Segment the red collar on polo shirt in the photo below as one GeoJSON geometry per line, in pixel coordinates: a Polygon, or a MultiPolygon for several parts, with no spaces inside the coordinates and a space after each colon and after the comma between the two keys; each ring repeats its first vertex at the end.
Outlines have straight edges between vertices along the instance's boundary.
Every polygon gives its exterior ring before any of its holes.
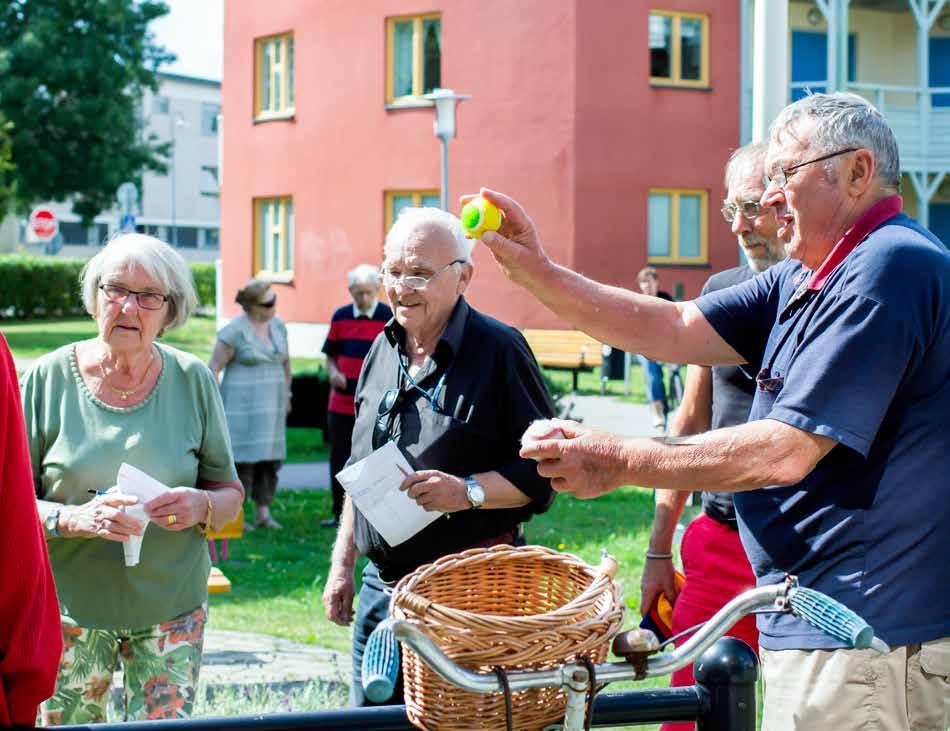
{"type": "Polygon", "coordinates": [[[867,211],[847,230],[822,263],[812,275],[807,285],[808,290],[820,290],[831,275],[852,251],[872,232],[886,221],[900,213],[903,205],[902,197],[894,194],[879,201],[867,211]]]}

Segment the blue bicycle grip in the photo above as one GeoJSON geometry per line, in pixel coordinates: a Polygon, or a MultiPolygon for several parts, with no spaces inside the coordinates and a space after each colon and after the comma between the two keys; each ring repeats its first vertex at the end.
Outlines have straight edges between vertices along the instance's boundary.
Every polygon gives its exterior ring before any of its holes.
{"type": "Polygon", "coordinates": [[[788,598],[792,613],[823,632],[845,643],[852,649],[868,649],[874,637],[874,632],[871,626],[859,616],[839,602],[818,591],[803,587],[798,587],[790,590],[788,598]]]}
{"type": "Polygon", "coordinates": [[[374,703],[383,703],[391,698],[394,690],[399,670],[400,656],[399,644],[391,630],[377,626],[368,639],[363,653],[361,669],[361,681],[366,698],[374,703]]]}

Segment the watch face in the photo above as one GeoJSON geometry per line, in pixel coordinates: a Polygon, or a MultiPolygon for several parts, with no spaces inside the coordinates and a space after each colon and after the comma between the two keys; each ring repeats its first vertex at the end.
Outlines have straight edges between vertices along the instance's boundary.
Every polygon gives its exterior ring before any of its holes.
{"type": "Polygon", "coordinates": [[[485,493],[483,487],[475,483],[468,486],[467,493],[468,498],[474,507],[481,507],[485,500],[485,493]]]}

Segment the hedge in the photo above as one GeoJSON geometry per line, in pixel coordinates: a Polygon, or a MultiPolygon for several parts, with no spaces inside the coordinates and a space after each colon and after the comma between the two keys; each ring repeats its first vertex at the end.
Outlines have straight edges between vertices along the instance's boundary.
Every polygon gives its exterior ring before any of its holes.
{"type": "MultiPolygon", "coordinates": [[[[11,318],[55,317],[85,315],[79,287],[79,275],[86,261],[51,257],[35,257],[19,255],[0,256],[0,317],[11,318]]],[[[215,269],[213,264],[193,263],[191,267],[201,307],[215,307],[215,269]]]]}

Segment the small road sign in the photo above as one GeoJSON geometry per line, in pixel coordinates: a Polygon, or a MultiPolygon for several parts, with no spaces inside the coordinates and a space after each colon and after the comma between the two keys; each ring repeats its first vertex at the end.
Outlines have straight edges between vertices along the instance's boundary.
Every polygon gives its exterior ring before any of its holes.
{"type": "Polygon", "coordinates": [[[31,212],[29,220],[29,226],[32,233],[38,241],[48,241],[54,238],[58,232],[58,222],[53,212],[49,208],[38,207],[31,212]]]}

